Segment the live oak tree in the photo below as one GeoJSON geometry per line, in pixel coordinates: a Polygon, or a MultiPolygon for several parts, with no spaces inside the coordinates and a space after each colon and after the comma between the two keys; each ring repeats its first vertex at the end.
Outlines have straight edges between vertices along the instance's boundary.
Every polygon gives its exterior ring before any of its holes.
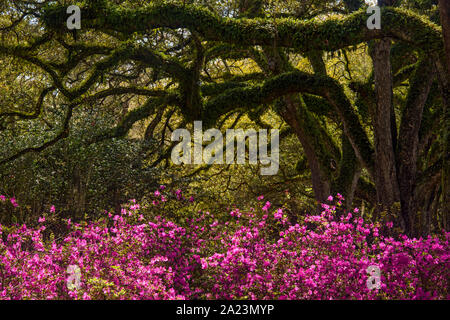
{"type": "MultiPolygon", "coordinates": [[[[381,29],[367,29],[367,7],[362,0],[324,1],[276,1],[250,0],[230,1],[225,4],[219,1],[119,1],[94,0],[77,2],[81,9],[81,30],[68,30],[66,26],[68,1],[2,1],[2,37],[0,51],[2,61],[18,62],[32,72],[34,105],[3,105],[0,110],[0,129],[5,135],[22,121],[39,120],[52,100],[60,112],[60,119],[52,126],[53,134],[20,149],[12,146],[3,150],[0,165],[9,164],[27,153],[41,151],[70,136],[73,114],[82,106],[91,105],[101,109],[125,97],[132,99],[140,106],[131,109],[125,108],[114,127],[108,127],[89,139],[88,144],[126,135],[135,123],[151,118],[144,136],[150,140],[159,121],[167,124],[180,114],[179,128],[200,119],[208,127],[217,126],[233,115],[246,115],[259,127],[271,127],[263,118],[270,109],[282,119],[282,136],[294,134],[301,144],[306,162],[311,173],[311,183],[317,203],[322,202],[333,192],[342,192],[350,204],[354,198],[364,199],[380,213],[388,211],[394,214],[399,206],[398,218],[406,233],[414,235],[424,228],[429,232],[430,221],[438,221],[439,227],[448,228],[448,115],[449,91],[448,4],[440,0],[442,28],[437,1],[378,1],[381,8],[381,29]],[[366,47],[372,70],[363,79],[354,77],[349,56],[366,47]],[[330,56],[338,53],[348,79],[333,77],[330,71],[330,56]],[[310,68],[299,68],[299,61],[307,60],[310,68]]],[[[159,161],[170,156],[170,145],[161,150],[159,161]]],[[[170,132],[177,128],[164,126],[170,132]]]]}

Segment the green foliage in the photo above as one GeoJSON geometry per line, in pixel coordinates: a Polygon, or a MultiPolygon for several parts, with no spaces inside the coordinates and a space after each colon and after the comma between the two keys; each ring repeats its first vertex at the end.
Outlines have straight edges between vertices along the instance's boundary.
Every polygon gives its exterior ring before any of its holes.
{"type": "MultiPolygon", "coordinates": [[[[127,198],[142,198],[159,183],[167,183],[174,187],[192,188],[202,203],[213,209],[225,203],[248,204],[261,192],[282,203],[287,195],[278,186],[286,186],[292,199],[292,208],[300,212],[334,191],[364,203],[372,209],[377,205],[374,194],[379,190],[375,155],[380,152],[373,123],[380,117],[372,62],[366,49],[380,39],[393,39],[390,60],[393,76],[392,91],[397,127],[404,128],[414,113],[410,109],[423,91],[422,73],[431,74],[433,82],[421,115],[413,128],[419,128],[414,146],[394,136],[395,150],[411,150],[417,158],[417,189],[414,195],[421,210],[437,217],[442,207],[442,188],[445,172],[435,168],[446,160],[444,126],[439,118],[446,106],[444,96],[449,89],[433,67],[420,65],[424,56],[439,62],[443,56],[442,34],[435,0],[396,1],[394,6],[382,6],[382,30],[368,30],[366,6],[362,0],[248,1],[142,1],[138,0],[46,1],[0,1],[0,61],[4,67],[0,72],[0,178],[0,193],[13,195],[28,205],[30,212],[37,212],[55,203],[62,214],[82,219],[85,213],[92,215],[100,208],[112,207],[117,210],[127,198]],[[195,166],[174,167],[169,160],[172,146],[170,135],[177,128],[191,127],[193,120],[202,120],[204,128],[280,128],[282,136],[280,173],[273,177],[258,177],[256,166],[195,166]],[[82,29],[74,34],[65,27],[67,3],[80,5],[82,12],[82,29]],[[430,177],[432,187],[427,185],[424,177],[430,177]]],[[[409,161],[398,151],[395,161],[396,170],[409,161]]],[[[26,216],[10,207],[10,220],[19,221],[26,216]]]]}

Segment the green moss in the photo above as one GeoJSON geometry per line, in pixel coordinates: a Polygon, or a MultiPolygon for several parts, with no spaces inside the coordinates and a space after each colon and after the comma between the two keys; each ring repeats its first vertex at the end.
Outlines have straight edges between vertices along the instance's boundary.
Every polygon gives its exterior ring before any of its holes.
{"type": "Polygon", "coordinates": [[[225,91],[224,93],[210,100],[205,104],[204,113],[204,120],[213,122],[221,115],[235,109],[245,110],[249,110],[262,104],[271,102],[282,96],[294,93],[308,93],[324,97],[335,109],[344,123],[345,131],[354,145],[368,170],[372,170],[374,165],[373,160],[373,149],[370,142],[352,105],[345,95],[339,83],[329,77],[316,76],[298,71],[279,75],[266,81],[261,85],[249,86],[241,88],[236,88],[225,91]]]}
{"type": "Polygon", "coordinates": [[[308,169],[308,164],[307,160],[304,156],[300,156],[300,157],[295,166],[296,171],[300,174],[304,174],[309,168],[308,169]]]}
{"type": "Polygon", "coordinates": [[[178,95],[174,93],[171,93],[167,95],[162,97],[148,99],[145,104],[138,108],[134,109],[127,113],[120,123],[116,127],[112,128],[93,138],[91,142],[98,142],[107,139],[124,137],[129,131],[135,123],[148,117],[159,107],[165,107],[168,105],[176,105],[180,103],[178,95]]]}
{"type": "MultiPolygon", "coordinates": [[[[423,17],[406,10],[388,7],[382,8],[382,17],[383,25],[381,30],[368,30],[366,26],[367,16],[366,10],[362,9],[344,17],[331,17],[325,20],[316,20],[304,21],[284,18],[271,21],[259,18],[249,19],[244,18],[240,19],[223,18],[200,6],[169,3],[155,3],[135,9],[111,6],[97,8],[83,7],[82,13],[84,29],[92,28],[100,30],[113,30],[130,35],[134,33],[145,33],[152,29],[163,27],[172,28],[185,28],[197,32],[206,40],[220,41],[245,46],[254,45],[290,47],[305,52],[313,50],[325,50],[332,51],[371,40],[388,36],[408,42],[426,51],[439,51],[443,50],[441,28],[423,17]]],[[[63,30],[61,26],[65,22],[66,14],[63,6],[47,6],[43,12],[43,20],[48,28],[63,30]]]]}

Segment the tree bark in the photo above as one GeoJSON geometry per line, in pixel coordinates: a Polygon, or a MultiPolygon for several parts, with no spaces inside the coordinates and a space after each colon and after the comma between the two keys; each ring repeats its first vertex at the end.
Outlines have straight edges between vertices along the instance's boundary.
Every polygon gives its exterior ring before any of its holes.
{"type": "Polygon", "coordinates": [[[440,15],[442,27],[446,57],[447,70],[447,74],[450,75],[450,1],[446,0],[439,0],[440,15]]]}
{"type": "Polygon", "coordinates": [[[334,183],[333,189],[333,193],[336,192],[342,193],[345,198],[347,210],[351,210],[354,197],[357,187],[359,179],[361,175],[361,166],[355,154],[353,147],[350,142],[347,136],[343,133],[341,138],[342,144],[342,157],[339,170],[339,175],[334,183]]]}
{"type": "Polygon", "coordinates": [[[284,100],[286,104],[286,110],[280,111],[284,121],[290,125],[293,129],[303,148],[311,173],[312,186],[316,200],[319,204],[324,202],[330,194],[330,184],[326,175],[321,169],[321,165],[313,146],[298,119],[298,115],[297,106],[291,97],[286,97],[284,100]]]}
{"type": "MultiPolygon", "coordinates": [[[[390,53],[391,43],[390,39],[384,39],[375,41],[371,49],[371,56],[373,61],[376,103],[376,109],[373,124],[374,130],[375,152],[375,177],[374,177],[377,193],[377,197],[378,211],[389,210],[395,203],[400,201],[399,190],[397,179],[397,174],[394,148],[395,148],[392,129],[393,127],[392,109],[393,103],[393,79],[391,70],[390,53]]],[[[402,217],[403,226],[406,232],[411,228],[409,217],[402,217]]]]}
{"type": "MultiPolygon", "coordinates": [[[[417,162],[419,151],[419,132],[422,120],[423,111],[435,76],[432,66],[432,62],[428,59],[421,61],[416,69],[411,82],[406,105],[403,114],[399,137],[397,158],[398,176],[401,206],[401,213],[402,217],[406,217],[412,228],[417,210],[417,205],[414,192],[416,184],[417,166],[417,162]]],[[[414,233],[413,229],[407,231],[414,233]]]]}
{"type": "Polygon", "coordinates": [[[441,136],[442,164],[442,176],[441,180],[442,186],[442,204],[443,218],[446,222],[447,228],[450,223],[450,164],[448,161],[448,147],[450,143],[448,132],[448,128],[450,125],[450,77],[446,70],[446,69],[441,60],[437,60],[436,63],[437,77],[443,104],[443,108],[441,124],[442,129],[441,136]]]}
{"type": "Polygon", "coordinates": [[[449,228],[450,218],[450,191],[449,187],[450,183],[450,164],[445,161],[448,151],[448,125],[450,117],[449,105],[450,103],[450,32],[450,0],[439,0],[440,13],[446,56],[446,72],[441,69],[440,81],[444,107],[443,114],[444,123],[443,156],[444,161],[443,166],[442,188],[443,196],[443,209],[444,221],[446,221],[446,227],[449,228]]]}
{"type": "MultiPolygon", "coordinates": [[[[303,148],[311,173],[311,178],[312,186],[315,198],[320,210],[320,204],[325,202],[330,193],[330,180],[327,175],[323,170],[319,159],[317,155],[313,141],[311,141],[311,135],[307,132],[306,132],[299,112],[301,101],[297,101],[293,95],[282,97],[282,100],[285,106],[280,110],[280,114],[284,121],[292,127],[303,148]]],[[[268,62],[269,70],[265,70],[270,74],[277,75],[292,68],[283,54],[278,48],[264,48],[264,53],[268,62]]],[[[319,59],[320,53],[316,52],[314,56],[318,59],[315,61],[323,61],[319,59]]],[[[325,66],[323,63],[321,71],[326,73],[325,66]]]]}

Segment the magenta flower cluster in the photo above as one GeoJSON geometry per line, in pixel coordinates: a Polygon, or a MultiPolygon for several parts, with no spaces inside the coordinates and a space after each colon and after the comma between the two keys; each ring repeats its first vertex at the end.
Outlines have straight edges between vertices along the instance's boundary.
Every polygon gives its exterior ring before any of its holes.
{"type": "MultiPolygon", "coordinates": [[[[173,198],[161,187],[153,194],[157,199],[150,206],[137,204],[134,200],[118,215],[106,212],[104,218],[94,222],[79,224],[67,221],[67,235],[61,238],[48,237],[45,217],[40,217],[37,227],[31,228],[25,225],[9,228],[0,225],[0,299],[449,299],[450,260],[449,233],[427,238],[411,239],[405,236],[391,237],[389,231],[393,227],[392,223],[381,225],[366,222],[357,215],[357,208],[351,213],[340,210],[342,197],[338,195],[336,205],[324,204],[322,214],[306,216],[300,223],[291,223],[290,218],[283,208],[272,209],[271,203],[266,200],[262,208],[243,211],[236,208],[230,210],[229,219],[215,217],[213,213],[199,211],[177,224],[164,218],[163,202],[182,201],[191,204],[194,198],[185,199],[177,189],[173,198]],[[380,288],[370,289],[367,285],[369,265],[380,268],[380,288]],[[80,286],[76,288],[67,285],[69,265],[77,265],[80,271],[80,286]],[[148,214],[159,210],[160,214],[148,214]]],[[[8,200],[0,195],[0,204],[8,200]]]]}

